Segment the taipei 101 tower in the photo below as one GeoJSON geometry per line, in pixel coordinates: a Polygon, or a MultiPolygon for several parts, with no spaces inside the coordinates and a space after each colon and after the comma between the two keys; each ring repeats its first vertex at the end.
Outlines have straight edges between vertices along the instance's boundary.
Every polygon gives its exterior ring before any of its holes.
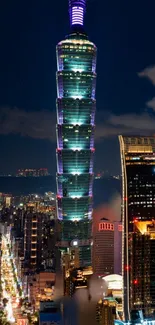
{"type": "Polygon", "coordinates": [[[86,9],[86,0],[69,0],[70,33],[64,40],[58,43],[57,48],[57,72],[56,76],[57,82],[57,174],[57,210],[59,229],[59,238],[57,244],[64,256],[68,255],[69,259],[82,266],[87,266],[91,265],[91,239],[93,192],[92,194],[93,180],[93,162],[95,150],[94,147],[94,124],[96,104],[95,96],[96,80],[96,46],[88,40],[88,37],[84,30],[84,17],[86,9]]]}

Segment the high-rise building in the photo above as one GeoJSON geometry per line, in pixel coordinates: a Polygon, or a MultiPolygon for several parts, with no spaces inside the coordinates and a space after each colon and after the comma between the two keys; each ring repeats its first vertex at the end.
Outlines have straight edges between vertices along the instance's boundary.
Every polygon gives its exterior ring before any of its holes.
{"type": "Polygon", "coordinates": [[[110,222],[109,220],[105,220],[99,216],[94,213],[93,222],[93,241],[92,258],[93,270],[96,275],[107,275],[115,273],[117,274],[121,274],[121,249],[122,231],[122,226],[121,222],[110,222]]]}
{"type": "Polygon", "coordinates": [[[27,205],[27,209],[24,214],[24,253],[25,267],[29,270],[44,270],[42,269],[54,270],[55,268],[55,224],[54,220],[50,220],[50,214],[41,212],[34,209],[34,207],[28,207],[27,205]]]}
{"type": "Polygon", "coordinates": [[[121,156],[123,193],[122,192],[123,204],[122,202],[123,241],[122,245],[123,249],[122,270],[124,283],[123,288],[124,292],[123,296],[124,316],[126,320],[130,318],[130,312],[133,310],[142,310],[145,316],[150,315],[155,309],[155,224],[155,148],[155,137],[131,137],[119,136],[121,156]]]}
{"type": "Polygon", "coordinates": [[[122,222],[118,221],[117,221],[115,222],[114,223],[114,274],[121,275],[122,273],[122,222]]]}
{"type": "Polygon", "coordinates": [[[58,43],[57,48],[57,144],[57,209],[58,219],[61,226],[60,243],[57,244],[62,250],[71,252],[72,257],[74,258],[74,247],[78,247],[80,265],[91,265],[91,229],[92,207],[93,166],[94,148],[94,123],[96,103],[95,97],[96,79],[96,54],[97,50],[95,45],[89,41],[84,29],[84,16],[86,8],[86,0],[69,0],[69,12],[71,29],[65,40],[58,43]]]}
{"type": "Polygon", "coordinates": [[[104,282],[103,280],[93,276],[91,267],[85,268],[73,269],[68,272],[68,277],[66,277],[66,282],[65,295],[68,295],[63,300],[64,320],[64,324],[69,325],[67,324],[74,325],[84,325],[86,322],[91,325],[98,325],[98,316],[97,309],[98,303],[103,296],[104,290],[104,282]]]}
{"type": "Polygon", "coordinates": [[[102,299],[98,302],[97,306],[96,319],[98,325],[113,325],[116,318],[116,302],[113,300],[108,299],[110,300],[104,299],[103,301],[102,299]]]}
{"type": "Polygon", "coordinates": [[[93,266],[93,270],[96,275],[104,275],[113,274],[114,272],[114,223],[112,223],[108,221],[102,220],[100,217],[100,220],[93,220],[93,246],[92,253],[93,251],[92,258],[93,266]]]}
{"type": "Polygon", "coordinates": [[[43,214],[38,212],[34,212],[33,209],[31,209],[25,213],[25,217],[24,236],[24,252],[25,268],[26,268],[28,272],[33,270],[34,271],[41,267],[43,251],[43,228],[44,216],[43,214]]]}
{"type": "Polygon", "coordinates": [[[66,277],[65,282],[65,295],[72,297],[75,292],[80,288],[87,288],[88,282],[87,278],[83,275],[83,273],[81,269],[74,269],[69,272],[68,273],[68,277],[66,277]]]}

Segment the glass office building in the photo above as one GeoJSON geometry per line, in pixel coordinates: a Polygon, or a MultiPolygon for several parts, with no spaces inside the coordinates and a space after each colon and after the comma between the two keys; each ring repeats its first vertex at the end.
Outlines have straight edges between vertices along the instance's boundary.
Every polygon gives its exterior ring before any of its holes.
{"type": "Polygon", "coordinates": [[[58,217],[60,225],[60,245],[65,251],[70,247],[79,246],[80,262],[81,265],[89,265],[91,258],[91,229],[92,207],[93,166],[94,148],[94,123],[96,103],[95,97],[96,79],[96,54],[97,50],[95,45],[89,41],[83,27],[86,4],[86,0],[69,0],[69,11],[71,30],[66,39],[58,43],[57,48],[57,72],[56,76],[57,82],[57,205],[58,217]]]}
{"type": "Polygon", "coordinates": [[[145,317],[151,316],[154,312],[155,308],[155,137],[131,137],[119,136],[121,154],[122,176],[123,191],[122,195],[123,199],[122,205],[123,239],[122,270],[124,283],[123,288],[124,292],[123,296],[124,316],[125,320],[130,319],[131,312],[135,311],[142,310],[145,317]]]}

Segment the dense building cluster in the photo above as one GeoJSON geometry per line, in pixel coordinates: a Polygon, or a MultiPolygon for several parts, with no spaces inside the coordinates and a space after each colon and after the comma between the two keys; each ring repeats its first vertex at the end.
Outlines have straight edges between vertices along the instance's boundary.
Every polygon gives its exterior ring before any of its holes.
{"type": "Polygon", "coordinates": [[[53,193],[45,193],[45,196],[34,195],[22,197],[22,204],[17,200],[17,205],[14,205],[16,198],[14,197],[10,198],[10,206],[3,204],[0,215],[1,227],[1,234],[2,238],[6,238],[9,233],[10,247],[10,256],[12,253],[15,267],[22,286],[22,293],[29,301],[35,310],[38,310],[39,302],[41,299],[46,300],[52,299],[54,293],[55,273],[55,232],[56,210],[54,195],[53,193]]]}
{"type": "Polygon", "coordinates": [[[24,169],[19,169],[16,174],[17,177],[38,177],[47,176],[49,175],[48,170],[47,168],[41,168],[37,169],[33,168],[28,168],[24,169]]]}

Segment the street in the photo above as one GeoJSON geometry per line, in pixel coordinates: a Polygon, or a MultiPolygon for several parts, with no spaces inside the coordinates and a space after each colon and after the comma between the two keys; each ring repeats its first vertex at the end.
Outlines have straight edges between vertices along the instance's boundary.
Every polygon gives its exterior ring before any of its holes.
{"type": "Polygon", "coordinates": [[[18,307],[20,299],[19,292],[19,288],[17,275],[17,271],[14,264],[13,260],[13,256],[11,254],[10,249],[10,245],[9,236],[4,236],[3,234],[2,239],[2,247],[1,268],[1,273],[2,293],[2,299],[4,307],[4,309],[6,313],[7,321],[11,323],[15,323],[19,312],[19,308],[18,307]]]}

